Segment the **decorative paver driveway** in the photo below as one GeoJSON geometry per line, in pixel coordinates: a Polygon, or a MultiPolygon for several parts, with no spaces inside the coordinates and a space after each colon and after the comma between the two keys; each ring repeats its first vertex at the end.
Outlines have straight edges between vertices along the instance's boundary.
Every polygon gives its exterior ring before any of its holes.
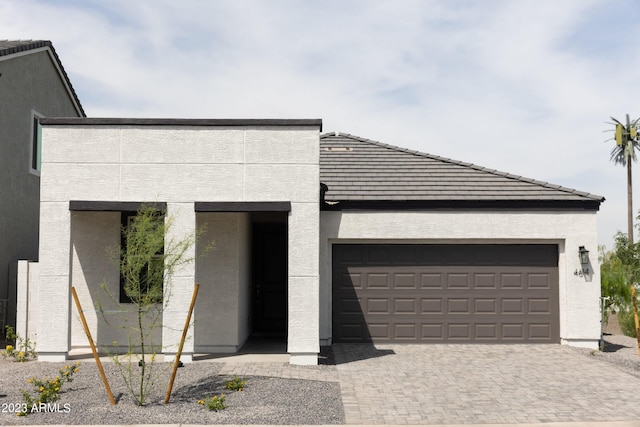
{"type": "Polygon", "coordinates": [[[383,345],[337,344],[333,346],[340,381],[347,424],[446,424],[519,423],[592,421],[640,420],[640,405],[638,401],[640,379],[568,347],[557,345],[383,345]]]}

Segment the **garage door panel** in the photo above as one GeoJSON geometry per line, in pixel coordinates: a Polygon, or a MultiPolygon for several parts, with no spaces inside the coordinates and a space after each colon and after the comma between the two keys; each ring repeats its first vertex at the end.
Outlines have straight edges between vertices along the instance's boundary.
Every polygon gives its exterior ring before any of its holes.
{"type": "Polygon", "coordinates": [[[389,278],[390,274],[388,273],[370,273],[365,275],[366,281],[363,286],[363,288],[370,289],[383,289],[387,290],[390,289],[390,282],[389,278]]]}
{"type": "Polygon", "coordinates": [[[551,314],[551,306],[550,308],[551,303],[548,298],[529,298],[528,301],[528,313],[543,314],[551,314]]]}
{"type": "Polygon", "coordinates": [[[355,264],[360,265],[364,263],[364,253],[365,251],[363,247],[355,245],[351,245],[347,246],[343,246],[341,249],[341,261],[346,264],[355,264]]]}
{"type": "Polygon", "coordinates": [[[346,322],[339,325],[338,328],[340,336],[346,341],[351,342],[369,342],[371,338],[367,335],[365,335],[366,326],[365,326],[360,323],[346,323],[346,322]]]}
{"type": "Polygon", "coordinates": [[[443,302],[442,298],[421,298],[421,314],[437,314],[441,315],[444,314],[443,306],[443,302]]]}
{"type": "Polygon", "coordinates": [[[470,341],[472,337],[470,334],[471,329],[469,323],[449,323],[447,329],[447,337],[449,341],[466,341],[466,342],[470,341]]]}
{"type": "Polygon", "coordinates": [[[501,298],[501,314],[525,314],[524,307],[523,298],[501,298]]]}
{"type": "Polygon", "coordinates": [[[394,336],[393,336],[396,341],[403,341],[414,342],[418,339],[417,330],[419,325],[412,323],[395,323],[393,326],[394,336]]]}
{"type": "Polygon", "coordinates": [[[442,273],[421,273],[420,276],[421,279],[420,284],[421,289],[437,289],[439,290],[444,289],[444,278],[442,273]]]}
{"type": "Polygon", "coordinates": [[[341,274],[334,282],[334,288],[336,287],[339,289],[347,290],[356,289],[362,289],[362,275],[359,273],[347,273],[345,274],[341,274]]]}
{"type": "Polygon", "coordinates": [[[450,273],[446,275],[446,279],[445,286],[449,289],[470,289],[471,285],[470,277],[469,273],[450,273]]]}
{"type": "Polygon", "coordinates": [[[477,273],[473,275],[473,287],[476,289],[485,289],[489,290],[492,289],[494,290],[498,288],[498,279],[496,273],[477,273]]]}
{"type": "Polygon", "coordinates": [[[417,303],[416,298],[395,298],[394,301],[394,307],[393,314],[398,315],[408,314],[413,315],[417,315],[417,303]]]}
{"type": "Polygon", "coordinates": [[[390,313],[389,308],[389,300],[386,298],[368,298],[366,306],[367,306],[366,314],[382,314],[387,315],[390,313]]]}
{"type": "Polygon", "coordinates": [[[442,342],[444,339],[443,329],[444,331],[444,325],[440,323],[428,323],[426,324],[421,324],[421,330],[420,341],[431,342],[442,342]]]}
{"type": "Polygon", "coordinates": [[[417,289],[418,287],[417,273],[413,272],[412,273],[408,272],[404,272],[400,273],[394,273],[392,281],[394,289],[417,289]]]}
{"type": "Polygon", "coordinates": [[[527,287],[530,289],[538,289],[547,290],[551,289],[552,285],[552,279],[550,274],[546,273],[529,273],[527,276],[527,287]]]}
{"type": "Polygon", "coordinates": [[[512,343],[535,342],[559,342],[557,247],[553,245],[533,245],[533,256],[527,259],[524,245],[507,245],[499,250],[491,245],[476,245],[484,248],[467,248],[475,245],[463,245],[465,256],[476,253],[481,261],[469,258],[466,265],[462,265],[460,255],[450,255],[459,245],[449,245],[448,265],[432,265],[425,261],[425,255],[438,256],[432,245],[333,245],[333,341],[338,342],[499,342],[512,343]],[[504,263],[495,257],[511,253],[510,246],[518,246],[517,252],[523,256],[519,266],[511,255],[504,263]],[[343,257],[343,249],[348,247],[347,256],[343,257]]]}
{"type": "Polygon", "coordinates": [[[468,298],[451,298],[447,300],[447,312],[450,314],[470,314],[469,306],[470,307],[468,298]]]}
{"type": "Polygon", "coordinates": [[[360,300],[353,298],[343,298],[339,301],[339,305],[337,308],[339,309],[339,313],[344,314],[352,314],[359,315],[361,312],[361,307],[360,300]]]}
{"type": "Polygon", "coordinates": [[[547,340],[549,337],[551,332],[550,329],[550,325],[545,323],[546,324],[541,324],[530,323],[528,326],[528,333],[530,339],[534,339],[547,340]]]}
{"type": "Polygon", "coordinates": [[[502,289],[525,289],[525,281],[522,273],[504,273],[500,275],[500,282],[499,287],[502,289]]]}
{"type": "Polygon", "coordinates": [[[373,246],[369,246],[364,248],[365,252],[364,257],[368,265],[391,265],[393,261],[391,252],[393,248],[389,246],[385,245],[377,245],[373,246]]]}
{"type": "Polygon", "coordinates": [[[502,326],[502,334],[501,338],[506,341],[516,341],[521,342],[525,340],[525,329],[523,323],[508,324],[510,323],[504,323],[500,326],[502,326]]]}
{"type": "Polygon", "coordinates": [[[491,323],[485,324],[481,323],[479,324],[474,324],[475,336],[474,338],[479,341],[486,341],[491,342],[499,340],[498,331],[498,325],[491,323]]]}
{"type": "Polygon", "coordinates": [[[391,252],[392,261],[393,265],[408,265],[412,266],[419,263],[420,255],[419,248],[415,246],[411,245],[405,245],[397,248],[391,252]]]}
{"type": "Polygon", "coordinates": [[[498,313],[497,308],[498,304],[495,298],[476,298],[474,301],[474,314],[497,315],[498,313]]]}
{"type": "Polygon", "coordinates": [[[390,334],[390,325],[386,323],[369,323],[369,331],[371,339],[374,341],[386,342],[391,341],[393,337],[390,334]]]}

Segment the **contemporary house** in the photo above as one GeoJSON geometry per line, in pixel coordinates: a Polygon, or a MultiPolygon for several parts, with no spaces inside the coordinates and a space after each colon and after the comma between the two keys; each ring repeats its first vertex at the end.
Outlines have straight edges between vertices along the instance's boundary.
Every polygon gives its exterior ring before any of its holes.
{"type": "Polygon", "coordinates": [[[409,343],[554,343],[596,348],[600,337],[599,308],[599,268],[594,255],[597,247],[596,216],[602,197],[449,159],[405,149],[342,133],[323,133],[321,120],[231,120],[44,118],[42,123],[42,154],[39,264],[29,264],[40,272],[20,282],[24,292],[35,295],[32,307],[18,314],[35,326],[28,333],[37,333],[39,360],[63,361],[72,348],[88,346],[69,292],[72,285],[78,291],[91,331],[100,348],[117,348],[128,338],[94,309],[99,304],[108,313],[118,312],[117,302],[107,299],[103,285],[115,296],[121,293],[118,267],[107,253],[121,244],[121,227],[139,207],[150,203],[163,209],[173,222],[172,236],[192,235],[204,226],[207,231],[191,251],[196,260],[175,272],[170,299],[164,302],[162,328],[156,337],[166,355],[175,354],[196,281],[201,287],[182,359],[189,362],[196,353],[235,352],[253,335],[282,336],[293,364],[316,364],[320,345],[342,342],[409,343]],[[215,245],[208,252],[201,249],[212,240],[215,245]]]}
{"type": "Polygon", "coordinates": [[[4,325],[9,324],[15,326],[16,300],[16,264],[19,259],[38,260],[39,189],[40,183],[40,147],[38,120],[45,116],[66,117],[83,117],[85,114],[52,44],[48,41],[14,41],[0,40],[0,260],[0,330],[4,337],[4,325]]]}

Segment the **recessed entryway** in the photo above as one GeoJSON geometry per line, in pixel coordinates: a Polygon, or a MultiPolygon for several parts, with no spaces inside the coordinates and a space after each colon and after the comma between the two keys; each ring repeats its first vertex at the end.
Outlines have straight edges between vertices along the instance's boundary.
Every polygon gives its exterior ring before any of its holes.
{"type": "Polygon", "coordinates": [[[252,229],[252,335],[256,336],[285,338],[287,333],[287,323],[288,249],[288,240],[286,216],[282,215],[275,217],[276,221],[264,221],[265,216],[256,215],[257,221],[253,222],[252,229]]]}

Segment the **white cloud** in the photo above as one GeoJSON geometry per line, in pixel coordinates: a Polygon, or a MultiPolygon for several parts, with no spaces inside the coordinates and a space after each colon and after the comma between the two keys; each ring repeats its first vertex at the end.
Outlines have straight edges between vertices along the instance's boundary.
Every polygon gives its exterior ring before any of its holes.
{"type": "Polygon", "coordinates": [[[640,13],[632,0],[555,0],[381,1],[245,1],[151,0],[71,1],[6,0],[0,3],[0,25],[4,38],[40,38],[52,40],[89,116],[167,117],[294,117],[323,118],[326,131],[337,130],[592,192],[607,197],[600,214],[601,240],[609,242],[614,231],[627,227],[624,170],[608,162],[610,145],[605,144],[608,116],[640,115],[635,88],[640,64],[640,27],[625,24],[615,17],[615,10],[625,11],[627,20],[639,22],[640,13]]]}

